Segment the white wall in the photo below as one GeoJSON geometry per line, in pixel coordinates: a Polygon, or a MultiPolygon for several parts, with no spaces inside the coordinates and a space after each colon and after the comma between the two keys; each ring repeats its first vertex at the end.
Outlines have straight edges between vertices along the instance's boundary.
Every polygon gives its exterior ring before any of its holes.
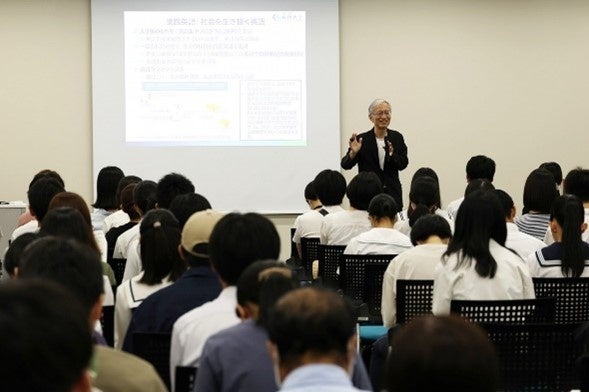
{"type": "MultiPolygon", "coordinates": [[[[440,176],[444,204],[461,195],[465,185],[465,163],[471,155],[486,154],[497,161],[496,187],[505,188],[521,206],[523,182],[530,171],[546,160],[558,160],[565,172],[578,165],[589,166],[586,156],[589,91],[589,2],[570,0],[557,1],[535,0],[462,0],[434,1],[340,0],[341,102],[342,140],[346,141],[351,133],[368,129],[367,106],[377,96],[392,101],[394,114],[392,127],[403,132],[409,147],[410,166],[401,174],[407,197],[409,178],[418,167],[427,166],[434,168],[440,176]]],[[[91,202],[91,133],[90,0],[1,0],[0,5],[0,127],[3,137],[0,147],[3,168],[0,172],[0,199],[25,200],[27,185],[33,173],[44,168],[53,168],[63,175],[68,189],[79,193],[91,202]]],[[[290,216],[272,216],[283,238],[283,257],[289,253],[288,230],[294,218],[290,216]]],[[[355,170],[345,174],[350,179],[355,170]]]]}

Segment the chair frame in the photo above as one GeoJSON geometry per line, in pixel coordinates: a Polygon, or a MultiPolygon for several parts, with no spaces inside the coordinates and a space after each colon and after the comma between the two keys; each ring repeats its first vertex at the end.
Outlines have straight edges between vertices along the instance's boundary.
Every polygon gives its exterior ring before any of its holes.
{"type": "Polygon", "coordinates": [[[433,284],[433,280],[416,280],[398,279],[396,282],[396,319],[398,324],[403,324],[408,322],[418,316],[432,314],[433,284]]]}
{"type": "Polygon", "coordinates": [[[318,260],[318,246],[320,242],[320,239],[315,237],[310,237],[308,238],[301,238],[301,261],[306,274],[310,277],[312,276],[312,264],[314,260],[318,260]]]}
{"type": "Polygon", "coordinates": [[[589,278],[533,278],[534,288],[536,298],[552,297],[556,297],[556,311],[555,322],[560,323],[569,323],[589,321],[589,278]]]}
{"type": "Polygon", "coordinates": [[[515,300],[451,300],[451,313],[457,314],[463,317],[467,318],[476,323],[505,323],[518,324],[541,323],[550,323],[554,322],[556,301],[554,297],[548,298],[531,299],[515,300]]]}

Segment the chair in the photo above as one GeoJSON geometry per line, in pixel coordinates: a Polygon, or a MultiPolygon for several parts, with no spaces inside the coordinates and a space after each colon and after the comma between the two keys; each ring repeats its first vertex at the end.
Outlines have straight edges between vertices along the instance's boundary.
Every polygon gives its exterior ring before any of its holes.
{"type": "Polygon", "coordinates": [[[108,263],[111,267],[113,270],[115,275],[116,285],[119,286],[122,282],[124,274],[126,263],[126,259],[113,259],[109,261],[108,262],[108,263]]]}
{"type": "MultiPolygon", "coordinates": [[[[396,255],[353,255],[341,254],[339,265],[340,267],[340,286],[342,289],[344,294],[351,299],[366,302],[365,281],[365,266],[368,264],[375,264],[388,265],[396,255]]],[[[382,283],[380,288],[382,291],[382,283]]]]}
{"type": "Polygon", "coordinates": [[[508,323],[515,324],[538,323],[549,323],[554,322],[556,300],[553,298],[542,298],[538,299],[512,300],[451,300],[451,313],[458,314],[476,323],[508,323]]]}
{"type": "Polygon", "coordinates": [[[292,241],[296,230],[294,227],[290,229],[290,240],[291,250],[290,257],[293,258],[298,259],[299,257],[298,251],[295,243],[292,241]]]}
{"type": "Polygon", "coordinates": [[[552,297],[556,297],[556,310],[555,323],[567,323],[589,321],[589,278],[533,278],[534,288],[536,298],[552,297]]]}
{"type": "Polygon", "coordinates": [[[103,306],[100,321],[102,329],[102,334],[109,346],[114,347],[114,305],[109,306],[103,306]]]}
{"type": "Polygon", "coordinates": [[[433,284],[433,280],[396,280],[396,306],[397,314],[396,318],[398,324],[402,324],[408,322],[415,317],[432,313],[433,284]]]}
{"type": "Polygon", "coordinates": [[[365,301],[368,306],[369,317],[371,322],[382,325],[381,305],[382,297],[382,287],[384,274],[389,264],[376,263],[378,264],[365,264],[365,301]]]}
{"type": "Polygon", "coordinates": [[[345,245],[330,245],[318,244],[318,261],[319,259],[318,275],[322,280],[324,285],[333,288],[339,288],[339,277],[338,272],[340,255],[342,254],[346,247],[345,245]]]}
{"type": "Polygon", "coordinates": [[[498,354],[503,386],[500,390],[509,391],[569,391],[578,387],[578,382],[575,370],[575,361],[579,353],[578,347],[574,340],[574,332],[580,324],[488,324],[484,323],[480,325],[485,329],[498,354]]]}
{"type": "Polygon", "coordinates": [[[134,354],[144,359],[152,364],[168,388],[170,390],[170,365],[171,333],[147,333],[135,332],[133,335],[133,346],[134,354]]]}
{"type": "Polygon", "coordinates": [[[197,373],[197,368],[193,367],[177,366],[175,369],[175,392],[193,392],[197,373]]]}
{"type": "Polygon", "coordinates": [[[305,272],[308,276],[312,276],[312,264],[314,260],[318,260],[318,247],[320,240],[319,238],[301,238],[301,259],[305,272]]]}

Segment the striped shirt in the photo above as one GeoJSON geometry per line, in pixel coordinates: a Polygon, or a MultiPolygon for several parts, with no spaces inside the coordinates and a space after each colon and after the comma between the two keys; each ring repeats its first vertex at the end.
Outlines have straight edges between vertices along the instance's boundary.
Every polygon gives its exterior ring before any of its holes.
{"type": "Polygon", "coordinates": [[[520,232],[530,235],[542,241],[549,225],[550,218],[550,214],[533,214],[529,213],[521,216],[515,222],[520,232]]]}

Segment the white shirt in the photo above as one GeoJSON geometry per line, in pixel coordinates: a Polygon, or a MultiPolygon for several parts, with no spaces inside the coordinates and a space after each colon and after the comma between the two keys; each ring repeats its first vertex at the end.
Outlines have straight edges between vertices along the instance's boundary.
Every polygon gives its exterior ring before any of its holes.
{"type": "Polygon", "coordinates": [[[384,170],[385,157],[386,153],[385,146],[385,142],[384,138],[380,138],[376,138],[378,157],[379,161],[379,165],[382,171],[383,170],[384,170]]]}
{"type": "MultiPolygon", "coordinates": [[[[544,238],[544,242],[547,246],[555,242],[554,241],[550,227],[547,228],[544,238]]],[[[582,235],[582,239],[587,242],[589,242],[589,228],[583,232],[582,235]]],[[[589,224],[589,208],[584,208],[585,218],[584,217],[584,222],[589,224]]]]}
{"type": "Polygon", "coordinates": [[[100,208],[96,209],[96,207],[92,213],[91,211],[91,218],[92,226],[94,230],[102,230],[103,220],[113,212],[109,211],[100,208]]]}
{"type": "Polygon", "coordinates": [[[13,232],[11,236],[11,242],[21,235],[27,233],[34,233],[38,232],[39,228],[38,222],[35,218],[35,220],[30,221],[23,225],[16,228],[13,232]]]}
{"type": "Polygon", "coordinates": [[[106,238],[104,232],[101,230],[94,230],[93,233],[94,237],[99,249],[101,261],[106,262],[107,262],[107,252],[108,246],[106,238]]]}
{"type": "Polygon", "coordinates": [[[440,262],[442,255],[447,249],[447,245],[443,244],[422,244],[406,251],[398,256],[388,265],[383,278],[383,282],[381,306],[381,311],[384,327],[392,327],[396,322],[396,286],[397,280],[403,279],[424,280],[434,280],[436,268],[440,262]]]}
{"type": "Polygon", "coordinates": [[[142,262],[140,254],[140,237],[135,237],[129,244],[127,248],[128,249],[127,256],[127,260],[125,264],[125,268],[123,277],[123,281],[131,278],[138,275],[143,269],[142,262]]]}
{"type": "MultiPolygon", "coordinates": [[[[564,278],[561,267],[562,264],[560,247],[556,244],[552,244],[549,246],[544,248],[544,251],[539,250],[529,255],[526,260],[528,266],[532,277],[547,278],[564,278]]],[[[580,277],[589,277],[589,260],[585,260],[585,267],[580,277]]]]}
{"type": "Polygon", "coordinates": [[[434,284],[432,311],[435,315],[446,315],[450,313],[450,304],[453,299],[462,300],[497,300],[520,299],[535,299],[533,284],[528,267],[518,255],[498,244],[494,240],[490,240],[489,245],[490,252],[497,264],[497,269],[494,278],[480,277],[475,269],[475,260],[470,261],[470,265],[464,265],[456,270],[457,260],[457,254],[453,254],[444,262],[440,263],[436,269],[434,284]]]}
{"type": "Polygon", "coordinates": [[[446,210],[450,217],[454,220],[456,219],[456,215],[460,206],[464,200],[464,197],[460,198],[449,203],[449,204],[446,209],[446,210]]]}
{"type": "Polygon", "coordinates": [[[113,258],[122,259],[126,259],[128,252],[128,247],[132,240],[139,237],[140,230],[140,222],[134,226],[120,235],[117,239],[113,253],[113,258]]]}
{"type": "Polygon", "coordinates": [[[343,253],[346,254],[358,255],[381,254],[389,254],[394,255],[399,254],[413,247],[411,241],[407,236],[392,228],[373,228],[368,231],[360,234],[350,240],[343,253]]]}
{"type": "Polygon", "coordinates": [[[132,315],[132,310],[140,305],[143,300],[160,289],[168,286],[173,283],[169,280],[169,276],[164,278],[159,284],[151,285],[147,285],[138,281],[143,277],[143,272],[137,276],[121,283],[117,290],[116,295],[114,322],[115,327],[114,332],[114,347],[120,349],[122,347],[125,337],[132,315]]]}
{"type": "Polygon", "coordinates": [[[203,348],[207,339],[214,334],[226,328],[230,327],[239,323],[240,321],[236,314],[237,299],[235,286],[230,286],[223,289],[219,296],[214,300],[206,303],[186,313],[177,320],[174,324],[172,334],[170,360],[171,390],[174,390],[175,378],[175,370],[176,366],[187,366],[198,367],[203,348]]]}
{"type": "Polygon", "coordinates": [[[118,210],[107,216],[104,220],[101,228],[105,234],[112,228],[120,226],[130,222],[130,218],[128,214],[122,210],[118,210]]]}
{"type": "Polygon", "coordinates": [[[510,222],[506,222],[507,228],[507,236],[505,246],[513,250],[521,257],[525,260],[530,254],[544,247],[545,243],[532,236],[524,233],[520,232],[516,224],[510,222]]]}
{"type": "Polygon", "coordinates": [[[347,210],[333,213],[331,213],[324,217],[320,232],[320,243],[330,245],[347,245],[350,240],[360,234],[371,229],[371,224],[369,220],[367,211],[359,210],[347,210]]]}
{"type": "MultiPolygon", "coordinates": [[[[394,228],[409,237],[411,233],[411,227],[409,224],[409,219],[405,216],[407,211],[401,211],[398,215],[401,219],[396,221],[394,228]]],[[[454,223],[453,221],[445,210],[436,209],[434,214],[443,217],[447,221],[450,227],[452,234],[454,231],[454,223]]]]}
{"type": "MultiPolygon", "coordinates": [[[[311,210],[297,217],[294,223],[295,232],[293,236],[293,242],[300,243],[302,238],[316,238],[320,237],[320,231],[324,216],[317,210],[311,210]]],[[[325,206],[323,207],[329,214],[345,210],[340,205],[336,206],[325,206]]]]}

